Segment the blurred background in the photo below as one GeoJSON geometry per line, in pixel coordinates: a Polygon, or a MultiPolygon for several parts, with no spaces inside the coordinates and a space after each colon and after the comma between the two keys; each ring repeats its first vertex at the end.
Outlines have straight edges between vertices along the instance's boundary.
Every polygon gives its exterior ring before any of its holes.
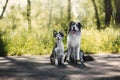
{"type": "Polygon", "coordinates": [[[52,49],[54,45],[53,32],[53,30],[63,30],[65,35],[63,42],[64,42],[65,48],[66,50],[66,40],[68,25],[70,21],[74,21],[79,22],[83,25],[82,32],[81,50],[82,50],[86,53],[120,53],[120,8],[119,3],[120,5],[120,0],[0,0],[0,56],[9,56],[18,55],[18,56],[25,55],[34,55],[51,54],[52,49]]]}

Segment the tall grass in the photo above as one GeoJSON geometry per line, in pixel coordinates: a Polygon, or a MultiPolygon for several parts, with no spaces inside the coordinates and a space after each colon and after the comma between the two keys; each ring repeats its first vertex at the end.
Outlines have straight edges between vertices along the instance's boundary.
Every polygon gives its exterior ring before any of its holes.
{"type": "MultiPolygon", "coordinates": [[[[59,30],[62,28],[53,27],[55,28],[50,28],[48,29],[47,27],[38,30],[34,30],[30,32],[29,32],[25,29],[17,29],[13,31],[6,32],[6,33],[2,35],[2,40],[3,38],[4,43],[6,43],[6,47],[5,47],[8,53],[7,55],[35,55],[50,54],[54,45],[54,40],[52,34],[53,29],[59,30]]],[[[100,31],[96,29],[92,28],[90,29],[82,29],[82,34],[81,49],[86,53],[100,53],[98,52],[120,53],[120,31],[119,29],[107,28],[104,30],[100,30],[100,31]]],[[[66,48],[66,33],[65,31],[65,36],[64,40],[65,50],[66,48]]]]}
{"type": "Polygon", "coordinates": [[[82,39],[81,48],[82,48],[84,52],[89,53],[97,53],[101,52],[114,53],[120,53],[120,29],[107,28],[104,30],[100,30],[100,31],[96,29],[92,28],[90,29],[83,29],[82,32],[82,39]]]}
{"type": "MultiPolygon", "coordinates": [[[[65,50],[66,48],[67,39],[66,41],[67,34],[67,32],[68,26],[67,17],[62,18],[64,19],[58,18],[56,18],[50,27],[47,26],[46,20],[34,20],[34,18],[32,24],[32,28],[31,32],[28,31],[27,24],[26,20],[25,20],[22,18],[16,18],[14,14],[14,17],[8,17],[4,18],[1,20],[0,21],[0,44],[1,44],[1,42],[4,47],[3,51],[7,52],[7,55],[35,55],[50,54],[54,45],[53,32],[53,30],[63,30],[65,35],[63,42],[64,42],[65,50]],[[44,25],[45,23],[46,25],[44,25]]],[[[86,53],[96,53],[103,52],[116,53],[120,53],[120,28],[116,29],[112,27],[107,28],[103,30],[99,30],[95,29],[94,24],[91,25],[93,26],[89,28],[87,27],[83,28],[82,30],[82,34],[81,49],[86,53]]],[[[90,23],[86,23],[89,24],[90,26],[90,23]]],[[[1,48],[0,49],[1,52],[1,48]]],[[[12,16],[12,13],[11,14],[12,16]]],[[[0,46],[1,47],[1,45],[0,46]]]]}
{"type": "Polygon", "coordinates": [[[53,43],[52,43],[53,41],[51,36],[51,32],[49,33],[45,33],[49,31],[44,30],[40,30],[40,32],[30,31],[32,32],[30,32],[26,30],[13,30],[15,31],[10,31],[10,32],[5,34],[5,35],[2,36],[3,40],[7,43],[6,48],[8,52],[8,55],[36,55],[41,54],[39,55],[46,54],[47,54],[51,52],[51,48],[53,43]]]}

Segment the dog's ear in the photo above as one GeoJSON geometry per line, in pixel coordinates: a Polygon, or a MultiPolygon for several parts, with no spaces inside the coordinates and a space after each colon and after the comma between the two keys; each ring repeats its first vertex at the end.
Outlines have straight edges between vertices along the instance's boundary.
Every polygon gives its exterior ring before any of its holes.
{"type": "Polygon", "coordinates": [[[70,27],[76,22],[72,21],[69,23],[69,27],[70,27]]]}
{"type": "Polygon", "coordinates": [[[53,32],[53,37],[55,37],[57,33],[57,31],[55,29],[53,32]]]}
{"type": "Polygon", "coordinates": [[[83,27],[79,21],[77,24],[77,25],[79,29],[80,31],[82,26],[83,27]]]}
{"type": "Polygon", "coordinates": [[[71,28],[71,26],[76,22],[72,21],[69,23],[68,34],[70,32],[71,28]]]}
{"type": "Polygon", "coordinates": [[[59,32],[62,37],[64,37],[64,34],[62,30],[59,32]]]}

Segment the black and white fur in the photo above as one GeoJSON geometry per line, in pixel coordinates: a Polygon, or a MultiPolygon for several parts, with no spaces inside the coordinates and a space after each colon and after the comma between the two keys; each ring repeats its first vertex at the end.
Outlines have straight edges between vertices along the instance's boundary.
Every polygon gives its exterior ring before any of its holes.
{"type": "Polygon", "coordinates": [[[69,62],[71,57],[72,61],[73,60],[78,62],[79,61],[83,62],[83,56],[82,58],[83,55],[81,51],[80,53],[80,49],[81,35],[81,29],[82,25],[78,22],[74,22],[72,20],[69,24],[68,34],[67,39],[67,61],[69,62]]]}
{"type": "Polygon", "coordinates": [[[53,35],[55,39],[55,45],[52,51],[52,53],[50,57],[50,59],[51,63],[56,65],[56,66],[60,64],[64,64],[64,57],[65,59],[64,50],[64,46],[62,40],[64,36],[63,32],[61,31],[58,32],[54,30],[53,33],[53,35]]]}

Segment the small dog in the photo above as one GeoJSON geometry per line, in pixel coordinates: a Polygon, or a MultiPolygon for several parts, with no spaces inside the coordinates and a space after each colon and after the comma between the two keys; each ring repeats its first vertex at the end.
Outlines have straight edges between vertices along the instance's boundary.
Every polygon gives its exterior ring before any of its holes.
{"type": "Polygon", "coordinates": [[[63,32],[61,31],[58,32],[54,30],[53,33],[53,35],[55,39],[55,45],[52,51],[52,53],[50,57],[51,64],[55,64],[56,66],[60,64],[64,64],[64,57],[65,59],[64,50],[64,46],[62,40],[64,36],[63,32]]]}
{"type": "Polygon", "coordinates": [[[69,24],[68,34],[67,39],[67,61],[69,62],[71,60],[77,61],[77,62],[81,60],[82,63],[83,61],[83,54],[84,53],[80,52],[80,48],[81,34],[81,29],[82,25],[78,22],[78,23],[71,21],[69,24]]]}

